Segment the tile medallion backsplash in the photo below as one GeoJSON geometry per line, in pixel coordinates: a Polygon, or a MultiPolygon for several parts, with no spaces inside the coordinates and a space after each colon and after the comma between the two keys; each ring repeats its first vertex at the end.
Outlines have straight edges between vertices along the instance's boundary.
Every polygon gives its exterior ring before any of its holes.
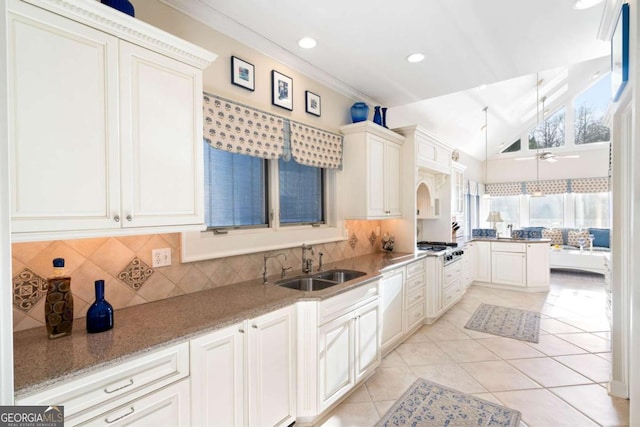
{"type": "MultiPolygon", "coordinates": [[[[74,318],[85,317],[87,309],[95,300],[94,281],[100,279],[105,280],[105,298],[117,309],[253,279],[260,278],[262,274],[264,252],[189,263],[180,263],[180,233],[167,234],[143,235],[12,244],[12,275],[14,331],[44,326],[44,297],[46,293],[46,278],[52,274],[52,260],[57,257],[65,258],[65,272],[70,275],[74,302],[74,318]],[[152,268],[151,250],[160,248],[171,248],[172,264],[166,267],[152,268]]],[[[380,251],[380,238],[374,239],[373,231],[380,225],[380,221],[345,221],[350,233],[349,238],[344,241],[315,245],[316,253],[323,252],[323,262],[328,263],[380,251]]],[[[284,252],[287,256],[287,264],[295,271],[301,268],[301,253],[300,246],[268,253],[284,252]]],[[[269,271],[270,275],[277,272],[269,271]]]]}

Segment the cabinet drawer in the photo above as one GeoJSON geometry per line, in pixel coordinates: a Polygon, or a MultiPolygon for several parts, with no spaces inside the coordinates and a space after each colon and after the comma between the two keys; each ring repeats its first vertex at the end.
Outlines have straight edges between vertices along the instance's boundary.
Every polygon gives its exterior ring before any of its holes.
{"type": "Polygon", "coordinates": [[[495,242],[491,242],[491,247],[492,251],[509,252],[526,252],[526,243],[513,243],[495,242]]]}
{"type": "Polygon", "coordinates": [[[444,285],[449,286],[452,282],[461,278],[462,276],[462,263],[458,262],[453,266],[445,268],[444,273],[444,285]]]}
{"type": "Polygon", "coordinates": [[[410,307],[407,313],[407,324],[409,330],[413,328],[416,324],[421,322],[424,318],[425,312],[425,307],[423,303],[417,303],[410,307]]]}
{"type": "Polygon", "coordinates": [[[379,281],[376,280],[349,291],[319,302],[319,320],[318,324],[321,325],[329,321],[347,313],[364,304],[378,297],[378,289],[379,281]]]}
{"type": "Polygon", "coordinates": [[[409,307],[412,305],[424,300],[425,291],[424,287],[422,287],[409,292],[407,289],[406,296],[406,306],[409,307]]]}
{"type": "Polygon", "coordinates": [[[63,405],[65,409],[65,417],[74,415],[87,409],[108,403],[128,394],[132,399],[189,376],[189,343],[184,343],[179,345],[131,360],[84,376],[80,379],[72,380],[31,395],[16,400],[16,405],[63,405]]]}
{"type": "Polygon", "coordinates": [[[444,306],[446,307],[456,299],[462,292],[461,285],[459,279],[448,286],[444,290],[444,306]]]}
{"type": "Polygon", "coordinates": [[[425,287],[425,274],[424,273],[410,277],[407,277],[406,282],[406,287],[407,291],[411,291],[416,289],[425,287]]]}
{"type": "Polygon", "coordinates": [[[425,272],[425,261],[426,260],[422,259],[418,261],[415,261],[407,265],[407,276],[417,275],[425,272]]]}

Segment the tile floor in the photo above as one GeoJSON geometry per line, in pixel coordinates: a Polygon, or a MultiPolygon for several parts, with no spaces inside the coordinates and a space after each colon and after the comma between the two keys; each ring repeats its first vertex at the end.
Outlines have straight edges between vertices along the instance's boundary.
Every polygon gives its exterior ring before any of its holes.
{"type": "Polygon", "coordinates": [[[529,427],[584,426],[628,426],[628,400],[610,397],[605,388],[610,372],[610,328],[605,313],[605,295],[602,276],[596,275],[553,271],[551,277],[551,290],[547,293],[524,293],[471,286],[462,300],[432,325],[424,326],[384,358],[375,374],[332,412],[322,427],[373,426],[414,381],[419,377],[519,410],[522,415],[522,424],[529,427]],[[536,344],[504,338],[464,329],[465,324],[481,302],[542,312],[540,342],[536,344]]]}

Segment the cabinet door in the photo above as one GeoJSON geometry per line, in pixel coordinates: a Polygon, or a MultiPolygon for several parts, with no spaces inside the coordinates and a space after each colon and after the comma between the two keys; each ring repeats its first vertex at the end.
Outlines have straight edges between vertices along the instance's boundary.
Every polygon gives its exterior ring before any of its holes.
{"type": "Polygon", "coordinates": [[[191,406],[193,425],[199,425],[227,427],[244,425],[244,361],[245,335],[242,323],[215,332],[192,340],[190,344],[191,378],[191,406]]]}
{"type": "Polygon", "coordinates": [[[356,311],[355,333],[355,349],[354,353],[355,365],[355,381],[357,383],[374,369],[379,364],[380,360],[379,325],[380,312],[379,307],[379,301],[375,300],[356,311]]]}
{"type": "Polygon", "coordinates": [[[367,134],[367,160],[368,200],[367,215],[370,217],[382,217],[387,216],[386,210],[385,195],[385,149],[386,141],[378,136],[367,134]]]}
{"type": "Polygon", "coordinates": [[[490,242],[474,242],[475,250],[475,271],[474,280],[485,282],[491,282],[492,275],[491,272],[491,257],[492,255],[491,250],[491,246],[490,242]]]}
{"type": "Polygon", "coordinates": [[[160,426],[164,425],[171,426],[184,426],[191,425],[189,401],[190,397],[189,380],[185,379],[177,383],[168,386],[124,405],[85,422],[78,424],[72,420],[65,420],[65,425],[74,426],[78,425],[95,426],[160,426]]]}
{"type": "Polygon", "coordinates": [[[476,258],[475,243],[469,243],[465,246],[463,258],[464,263],[463,268],[463,284],[465,288],[469,287],[471,284],[473,282],[476,268],[476,258]]]}
{"type": "Polygon", "coordinates": [[[527,244],[526,254],[527,252],[527,286],[548,286],[550,282],[549,251],[549,245],[545,244],[527,244]]]}
{"type": "Polygon", "coordinates": [[[492,277],[492,282],[498,284],[503,284],[526,287],[526,257],[525,253],[519,252],[497,252],[493,251],[491,255],[492,259],[492,267],[491,271],[492,277]]]}
{"type": "Polygon", "coordinates": [[[249,336],[247,352],[249,408],[249,415],[248,424],[252,426],[287,426],[295,421],[296,416],[295,383],[296,364],[295,355],[295,307],[291,306],[264,315],[249,321],[249,336]]]}
{"type": "Polygon", "coordinates": [[[427,257],[426,282],[426,291],[425,295],[426,307],[426,316],[428,322],[432,322],[441,312],[443,305],[443,296],[442,292],[443,284],[443,272],[442,257],[427,257]]]}
{"type": "Polygon", "coordinates": [[[401,156],[401,146],[388,141],[385,145],[385,185],[384,189],[385,203],[385,215],[398,217],[402,215],[401,208],[401,194],[402,190],[400,178],[401,156]]]}
{"type": "Polygon", "coordinates": [[[200,71],[193,67],[126,42],[121,42],[120,50],[121,102],[122,186],[122,206],[123,226],[127,227],[204,224],[203,207],[204,198],[202,165],[202,80],[200,71]]]}
{"type": "Polygon", "coordinates": [[[403,268],[399,270],[385,274],[380,283],[380,301],[382,316],[382,328],[381,337],[383,350],[387,346],[392,344],[403,336],[403,299],[404,273],[403,268]]]}
{"type": "Polygon", "coordinates": [[[8,16],[8,60],[9,132],[9,157],[11,188],[11,215],[13,232],[31,232],[121,227],[112,217],[119,212],[118,124],[117,87],[118,42],[116,38],[73,21],[21,2],[11,4],[12,11],[8,16]]]}
{"type": "Polygon", "coordinates": [[[349,313],[327,323],[319,328],[319,400],[321,412],[342,396],[355,385],[353,345],[354,338],[353,333],[355,319],[353,313],[349,313]]]}

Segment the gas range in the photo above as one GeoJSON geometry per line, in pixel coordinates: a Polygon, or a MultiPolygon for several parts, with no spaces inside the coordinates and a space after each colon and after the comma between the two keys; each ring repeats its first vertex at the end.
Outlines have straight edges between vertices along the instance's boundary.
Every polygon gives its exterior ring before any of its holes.
{"type": "Polygon", "coordinates": [[[463,249],[457,249],[457,243],[451,242],[419,241],[417,244],[417,249],[421,251],[426,251],[429,255],[443,257],[443,262],[445,266],[459,260],[464,253],[463,249]]]}

